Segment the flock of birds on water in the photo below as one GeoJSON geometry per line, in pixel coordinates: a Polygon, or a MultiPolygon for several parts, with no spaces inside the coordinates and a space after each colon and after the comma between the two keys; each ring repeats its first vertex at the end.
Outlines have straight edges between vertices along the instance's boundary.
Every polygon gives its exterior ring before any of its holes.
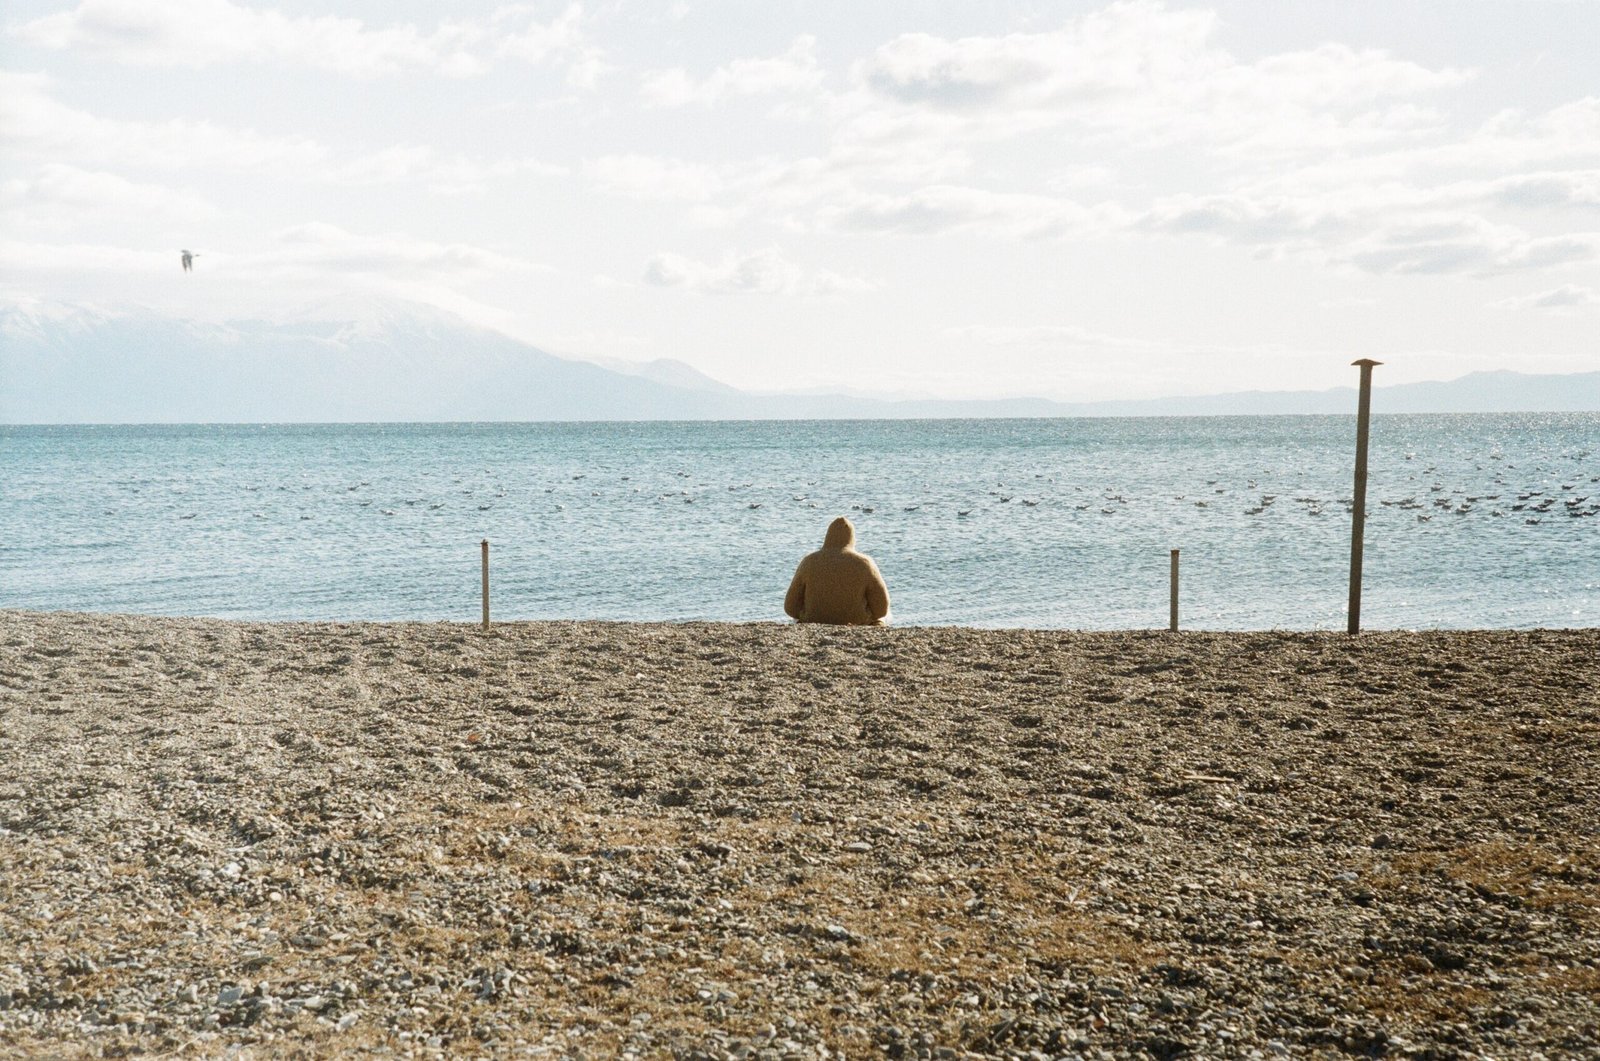
{"type": "MultiPolygon", "coordinates": [[[[1425,523],[1444,515],[1463,516],[1485,507],[1492,517],[1519,516],[1527,525],[1538,525],[1548,516],[1589,517],[1600,515],[1600,486],[1585,488],[1600,483],[1600,474],[1535,489],[1506,488],[1494,493],[1451,492],[1442,482],[1405,497],[1377,499],[1380,506],[1415,513],[1416,522],[1425,523]]],[[[1109,488],[1087,497],[1056,499],[1046,496],[1056,478],[1039,474],[1036,489],[1026,493],[1001,480],[986,489],[990,507],[1015,504],[1020,508],[1056,507],[1111,516],[1141,500],[1109,488]]],[[[451,507],[448,501],[416,496],[401,497],[384,504],[371,496],[371,479],[343,484],[343,493],[355,496],[358,508],[375,508],[380,516],[393,517],[408,509],[439,513],[451,507]]],[[[619,475],[616,484],[627,484],[630,495],[652,494],[656,504],[703,504],[718,494],[716,485],[699,481],[685,490],[649,490],[634,484],[632,475],[619,475]]],[[[858,503],[847,506],[851,513],[942,511],[964,521],[978,511],[978,505],[916,502],[893,505],[858,503]]],[[[451,484],[464,503],[483,513],[493,510],[509,496],[506,487],[469,485],[464,476],[454,476],[451,484]]],[[[1208,479],[1206,496],[1172,495],[1172,500],[1205,509],[1224,504],[1232,492],[1220,479],[1208,479]]],[[[1265,515],[1279,502],[1279,495],[1259,491],[1256,479],[1245,481],[1250,501],[1241,513],[1253,517],[1265,515]]],[[[1352,497],[1330,500],[1314,496],[1296,496],[1292,500],[1307,516],[1321,516],[1331,502],[1348,514],[1354,506],[1352,497]]],[[[592,486],[588,473],[572,474],[565,485],[599,499],[606,494],[592,486]]],[[[783,491],[789,503],[811,509],[822,507],[809,493],[783,491]]],[[[753,512],[784,501],[771,498],[744,501],[742,507],[753,512]]],[[[544,511],[551,514],[568,511],[568,503],[550,496],[544,511]]],[[[726,484],[725,492],[735,494],[755,487],[754,482],[726,484]]],[[[558,486],[543,486],[542,495],[558,495],[558,486]]],[[[268,512],[257,510],[250,514],[257,519],[270,519],[268,512]]],[[[199,513],[190,511],[177,516],[183,520],[196,519],[199,513]]],[[[694,478],[687,471],[673,473],[679,479],[694,478]]],[[[298,520],[313,521],[314,515],[301,512],[298,520]]],[[[301,491],[317,490],[317,484],[304,483],[301,491]]],[[[253,494],[265,488],[253,484],[245,489],[253,494]]],[[[281,493],[293,489],[285,483],[274,488],[281,493]]],[[[1495,483],[1503,485],[1503,476],[1496,476],[1495,483]]]]}

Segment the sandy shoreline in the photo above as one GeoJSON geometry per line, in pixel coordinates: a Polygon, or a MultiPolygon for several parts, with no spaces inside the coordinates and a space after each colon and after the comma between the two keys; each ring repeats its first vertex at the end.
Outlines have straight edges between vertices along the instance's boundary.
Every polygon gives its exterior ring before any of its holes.
{"type": "Polygon", "coordinates": [[[376,1051],[799,1057],[1395,1055],[1574,1056],[1600,1040],[1600,631],[1166,634],[608,623],[306,625],[0,611],[0,1053],[63,1054],[376,1051]]]}

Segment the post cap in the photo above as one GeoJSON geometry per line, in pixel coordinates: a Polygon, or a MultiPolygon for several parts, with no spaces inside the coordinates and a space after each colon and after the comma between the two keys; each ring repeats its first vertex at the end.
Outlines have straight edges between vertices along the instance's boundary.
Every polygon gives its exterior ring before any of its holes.
{"type": "Polygon", "coordinates": [[[1352,362],[1352,366],[1370,367],[1384,364],[1375,360],[1363,358],[1352,362]]]}

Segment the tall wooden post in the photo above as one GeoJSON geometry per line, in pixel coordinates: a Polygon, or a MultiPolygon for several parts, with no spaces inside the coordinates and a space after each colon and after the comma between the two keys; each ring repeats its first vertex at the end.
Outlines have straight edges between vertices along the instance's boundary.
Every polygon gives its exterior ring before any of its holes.
{"type": "Polygon", "coordinates": [[[1179,627],[1178,615],[1179,583],[1179,549],[1171,549],[1170,554],[1170,593],[1169,630],[1173,632],[1177,631],[1179,627]]]}
{"type": "Polygon", "coordinates": [[[489,542],[486,537],[481,544],[482,570],[482,626],[484,630],[488,630],[490,625],[489,583],[489,542]]]}
{"type": "Polygon", "coordinates": [[[1352,519],[1351,559],[1347,633],[1353,635],[1359,633],[1365,510],[1366,506],[1367,464],[1372,369],[1382,363],[1369,359],[1361,359],[1351,363],[1360,368],[1360,378],[1352,519]]]}

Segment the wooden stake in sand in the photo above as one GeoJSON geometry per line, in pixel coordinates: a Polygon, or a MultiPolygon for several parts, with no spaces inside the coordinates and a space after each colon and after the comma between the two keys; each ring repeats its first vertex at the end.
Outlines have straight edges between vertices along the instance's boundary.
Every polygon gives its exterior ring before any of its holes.
{"type": "Polygon", "coordinates": [[[1347,633],[1352,636],[1359,632],[1365,507],[1367,476],[1367,463],[1372,369],[1382,363],[1369,359],[1361,359],[1351,363],[1360,368],[1360,379],[1352,520],[1351,560],[1347,633]]]}
{"type": "Polygon", "coordinates": [[[482,627],[486,630],[490,628],[489,581],[489,542],[486,537],[481,543],[482,569],[482,627]]]}
{"type": "Polygon", "coordinates": [[[1179,549],[1171,549],[1170,554],[1170,607],[1169,630],[1173,632],[1177,631],[1179,627],[1178,615],[1179,581],[1179,549]]]}

